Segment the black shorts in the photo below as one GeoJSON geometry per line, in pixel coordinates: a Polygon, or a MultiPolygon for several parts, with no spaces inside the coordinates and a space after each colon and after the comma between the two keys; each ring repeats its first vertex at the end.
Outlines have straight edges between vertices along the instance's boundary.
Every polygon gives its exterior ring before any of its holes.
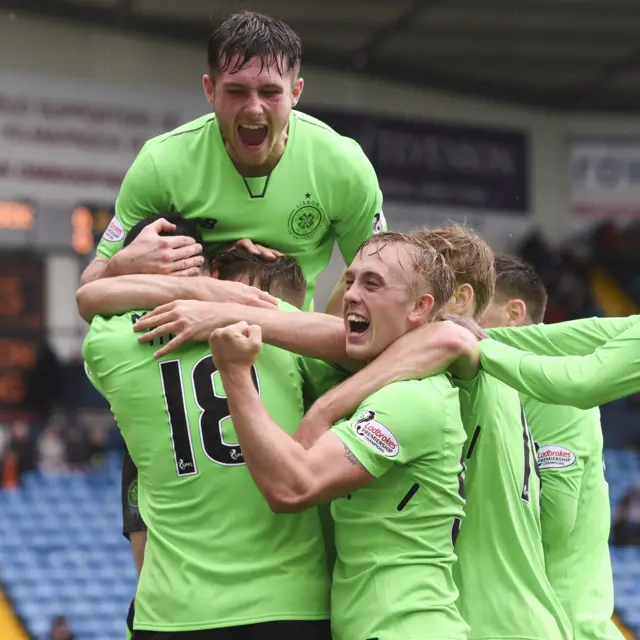
{"type": "Polygon", "coordinates": [[[331,640],[330,623],[327,619],[323,621],[280,621],[208,630],[184,632],[171,632],[135,631],[132,636],[132,640],[331,640]]]}
{"type": "Polygon", "coordinates": [[[138,507],[138,471],[130,456],[128,451],[125,446],[122,469],[121,497],[122,503],[123,535],[128,539],[130,533],[138,532],[148,530],[140,514],[138,507]]]}

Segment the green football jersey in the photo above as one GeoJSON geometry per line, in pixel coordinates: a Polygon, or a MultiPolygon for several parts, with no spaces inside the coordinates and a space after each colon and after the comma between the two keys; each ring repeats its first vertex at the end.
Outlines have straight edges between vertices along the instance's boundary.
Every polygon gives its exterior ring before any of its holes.
{"type": "Polygon", "coordinates": [[[454,567],[454,576],[460,593],[458,608],[471,629],[470,638],[480,640],[508,639],[531,640],[568,640],[572,637],[568,618],[546,575],[540,523],[540,481],[536,465],[536,451],[521,406],[518,393],[496,379],[481,371],[472,381],[454,381],[460,390],[461,413],[467,437],[464,456],[466,497],[465,518],[456,546],[458,561],[454,567]]]}
{"type": "Polygon", "coordinates": [[[542,402],[572,406],[587,410],[640,391],[640,321],[636,323],[616,337],[609,340],[589,355],[579,356],[544,356],[522,351],[491,339],[480,341],[481,365],[488,373],[502,380],[510,386],[542,402]]]}
{"type": "Polygon", "coordinates": [[[453,544],[463,516],[463,479],[460,459],[465,437],[459,414],[458,392],[444,374],[420,381],[400,382],[388,385],[363,402],[353,417],[334,426],[331,430],[376,479],[362,489],[332,503],[338,557],[334,568],[331,601],[333,640],[419,640],[432,639],[463,640],[468,637],[468,628],[456,608],[457,590],[451,572],[455,559],[453,544]]]}
{"type": "MultiPolygon", "coordinates": [[[[573,407],[545,404],[523,394],[521,398],[532,433],[540,448],[539,465],[544,487],[542,494],[542,531],[547,574],[571,621],[576,640],[608,640],[622,638],[612,619],[613,608],[613,584],[608,543],[610,527],[610,503],[603,462],[603,445],[599,409],[584,411],[573,407]]],[[[499,342],[540,355],[557,356],[590,354],[598,347],[633,326],[638,321],[638,315],[625,318],[593,318],[549,325],[538,324],[519,328],[489,329],[490,336],[499,342]]]]}
{"type": "MultiPolygon", "coordinates": [[[[152,355],[158,344],[140,344],[131,327],[141,312],[132,312],[111,318],[95,317],[82,351],[90,373],[107,398],[139,474],[139,507],[149,533],[136,599],[135,628],[162,631],[190,631],[290,619],[328,619],[329,584],[317,509],[289,515],[273,514],[246,467],[231,422],[223,388],[207,345],[192,343],[157,361],[152,355]]],[[[293,434],[303,415],[302,377],[296,356],[265,344],[253,369],[254,381],[272,418],[287,431],[293,434]]]]}
{"type": "Polygon", "coordinates": [[[346,263],[352,262],[359,245],[371,235],[386,228],[382,207],[382,196],[374,169],[360,147],[354,140],[339,135],[322,122],[295,110],[290,116],[287,144],[282,158],[268,177],[245,178],[237,172],[225,148],[215,114],[209,114],[148,141],[128,171],[116,202],[116,212],[98,247],[97,255],[108,258],[121,248],[127,231],[140,220],[154,213],[178,213],[197,221],[206,243],[228,243],[246,237],[298,259],[307,281],[306,309],[311,307],[317,277],[329,264],[336,239],[346,263]]]}
{"type": "Polygon", "coordinates": [[[526,417],[539,448],[538,460],[543,486],[541,505],[542,515],[542,533],[547,575],[571,622],[575,640],[621,640],[622,636],[611,619],[614,605],[613,581],[608,542],[610,527],[610,507],[608,486],[605,477],[603,459],[603,442],[599,409],[583,411],[572,407],[544,404],[523,395],[522,399],[526,417]]]}
{"type": "Polygon", "coordinates": [[[627,317],[605,318],[596,317],[546,325],[542,323],[529,325],[521,327],[508,327],[487,329],[488,336],[504,344],[540,355],[556,356],[573,355],[577,356],[590,354],[609,340],[616,337],[637,323],[640,317],[636,315],[627,317]]]}

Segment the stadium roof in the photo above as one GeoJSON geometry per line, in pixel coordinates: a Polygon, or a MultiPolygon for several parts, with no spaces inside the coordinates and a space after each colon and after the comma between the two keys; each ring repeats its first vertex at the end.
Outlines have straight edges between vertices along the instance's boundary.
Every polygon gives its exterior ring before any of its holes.
{"type": "Polygon", "coordinates": [[[203,47],[211,28],[231,12],[245,8],[268,13],[290,23],[303,38],[305,64],[395,80],[437,89],[526,105],[574,111],[640,112],[640,0],[207,0],[0,0],[0,9],[64,19],[78,23],[159,37],[203,47]]]}

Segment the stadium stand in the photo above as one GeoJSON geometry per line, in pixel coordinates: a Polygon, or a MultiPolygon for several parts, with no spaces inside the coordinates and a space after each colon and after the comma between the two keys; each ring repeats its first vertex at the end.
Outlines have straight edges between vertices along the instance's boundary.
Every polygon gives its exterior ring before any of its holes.
{"type": "MultiPolygon", "coordinates": [[[[135,572],[127,543],[121,535],[119,493],[120,453],[109,453],[102,469],[88,473],[47,477],[35,472],[27,473],[20,488],[0,491],[0,575],[8,595],[31,635],[39,640],[46,640],[52,620],[57,615],[64,613],[77,637],[83,639],[118,640],[123,637],[127,608],[135,588],[135,572]]],[[[640,610],[636,607],[640,593],[640,546],[611,547],[616,591],[616,609],[623,621],[636,632],[640,632],[640,610]]],[[[605,456],[613,510],[640,475],[640,457],[635,450],[606,450],[605,456]]]]}
{"type": "Polygon", "coordinates": [[[120,458],[117,452],[108,455],[103,469],[85,474],[72,474],[46,477],[36,472],[26,473],[20,488],[0,492],[0,579],[19,615],[25,622],[29,633],[38,640],[48,638],[53,617],[62,614],[66,616],[77,638],[85,639],[116,640],[124,637],[127,609],[135,589],[135,572],[128,544],[121,534],[121,516],[119,496],[120,458]]]}

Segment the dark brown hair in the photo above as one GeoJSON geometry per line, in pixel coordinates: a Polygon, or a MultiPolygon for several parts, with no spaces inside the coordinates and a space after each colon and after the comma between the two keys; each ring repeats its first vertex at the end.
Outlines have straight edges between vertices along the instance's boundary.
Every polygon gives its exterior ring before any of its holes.
{"type": "Polygon", "coordinates": [[[521,299],[526,305],[528,314],[534,323],[542,322],[544,317],[548,298],[545,286],[533,267],[519,258],[504,254],[496,254],[494,259],[496,275],[496,286],[495,297],[503,301],[515,299],[521,299]]]}
{"type": "Polygon", "coordinates": [[[288,256],[281,256],[271,259],[234,247],[229,247],[213,255],[211,259],[211,267],[221,280],[236,280],[245,276],[251,285],[294,304],[291,299],[304,298],[306,291],[306,281],[301,268],[296,259],[288,256]]]}
{"type": "Polygon", "coordinates": [[[247,11],[231,14],[211,35],[208,43],[207,56],[210,73],[213,77],[219,72],[228,71],[232,73],[240,71],[251,59],[256,57],[260,59],[263,67],[275,64],[280,74],[300,67],[302,55],[302,45],[299,36],[284,22],[263,14],[247,11]],[[236,55],[238,59],[232,64],[232,60],[236,55]]]}

